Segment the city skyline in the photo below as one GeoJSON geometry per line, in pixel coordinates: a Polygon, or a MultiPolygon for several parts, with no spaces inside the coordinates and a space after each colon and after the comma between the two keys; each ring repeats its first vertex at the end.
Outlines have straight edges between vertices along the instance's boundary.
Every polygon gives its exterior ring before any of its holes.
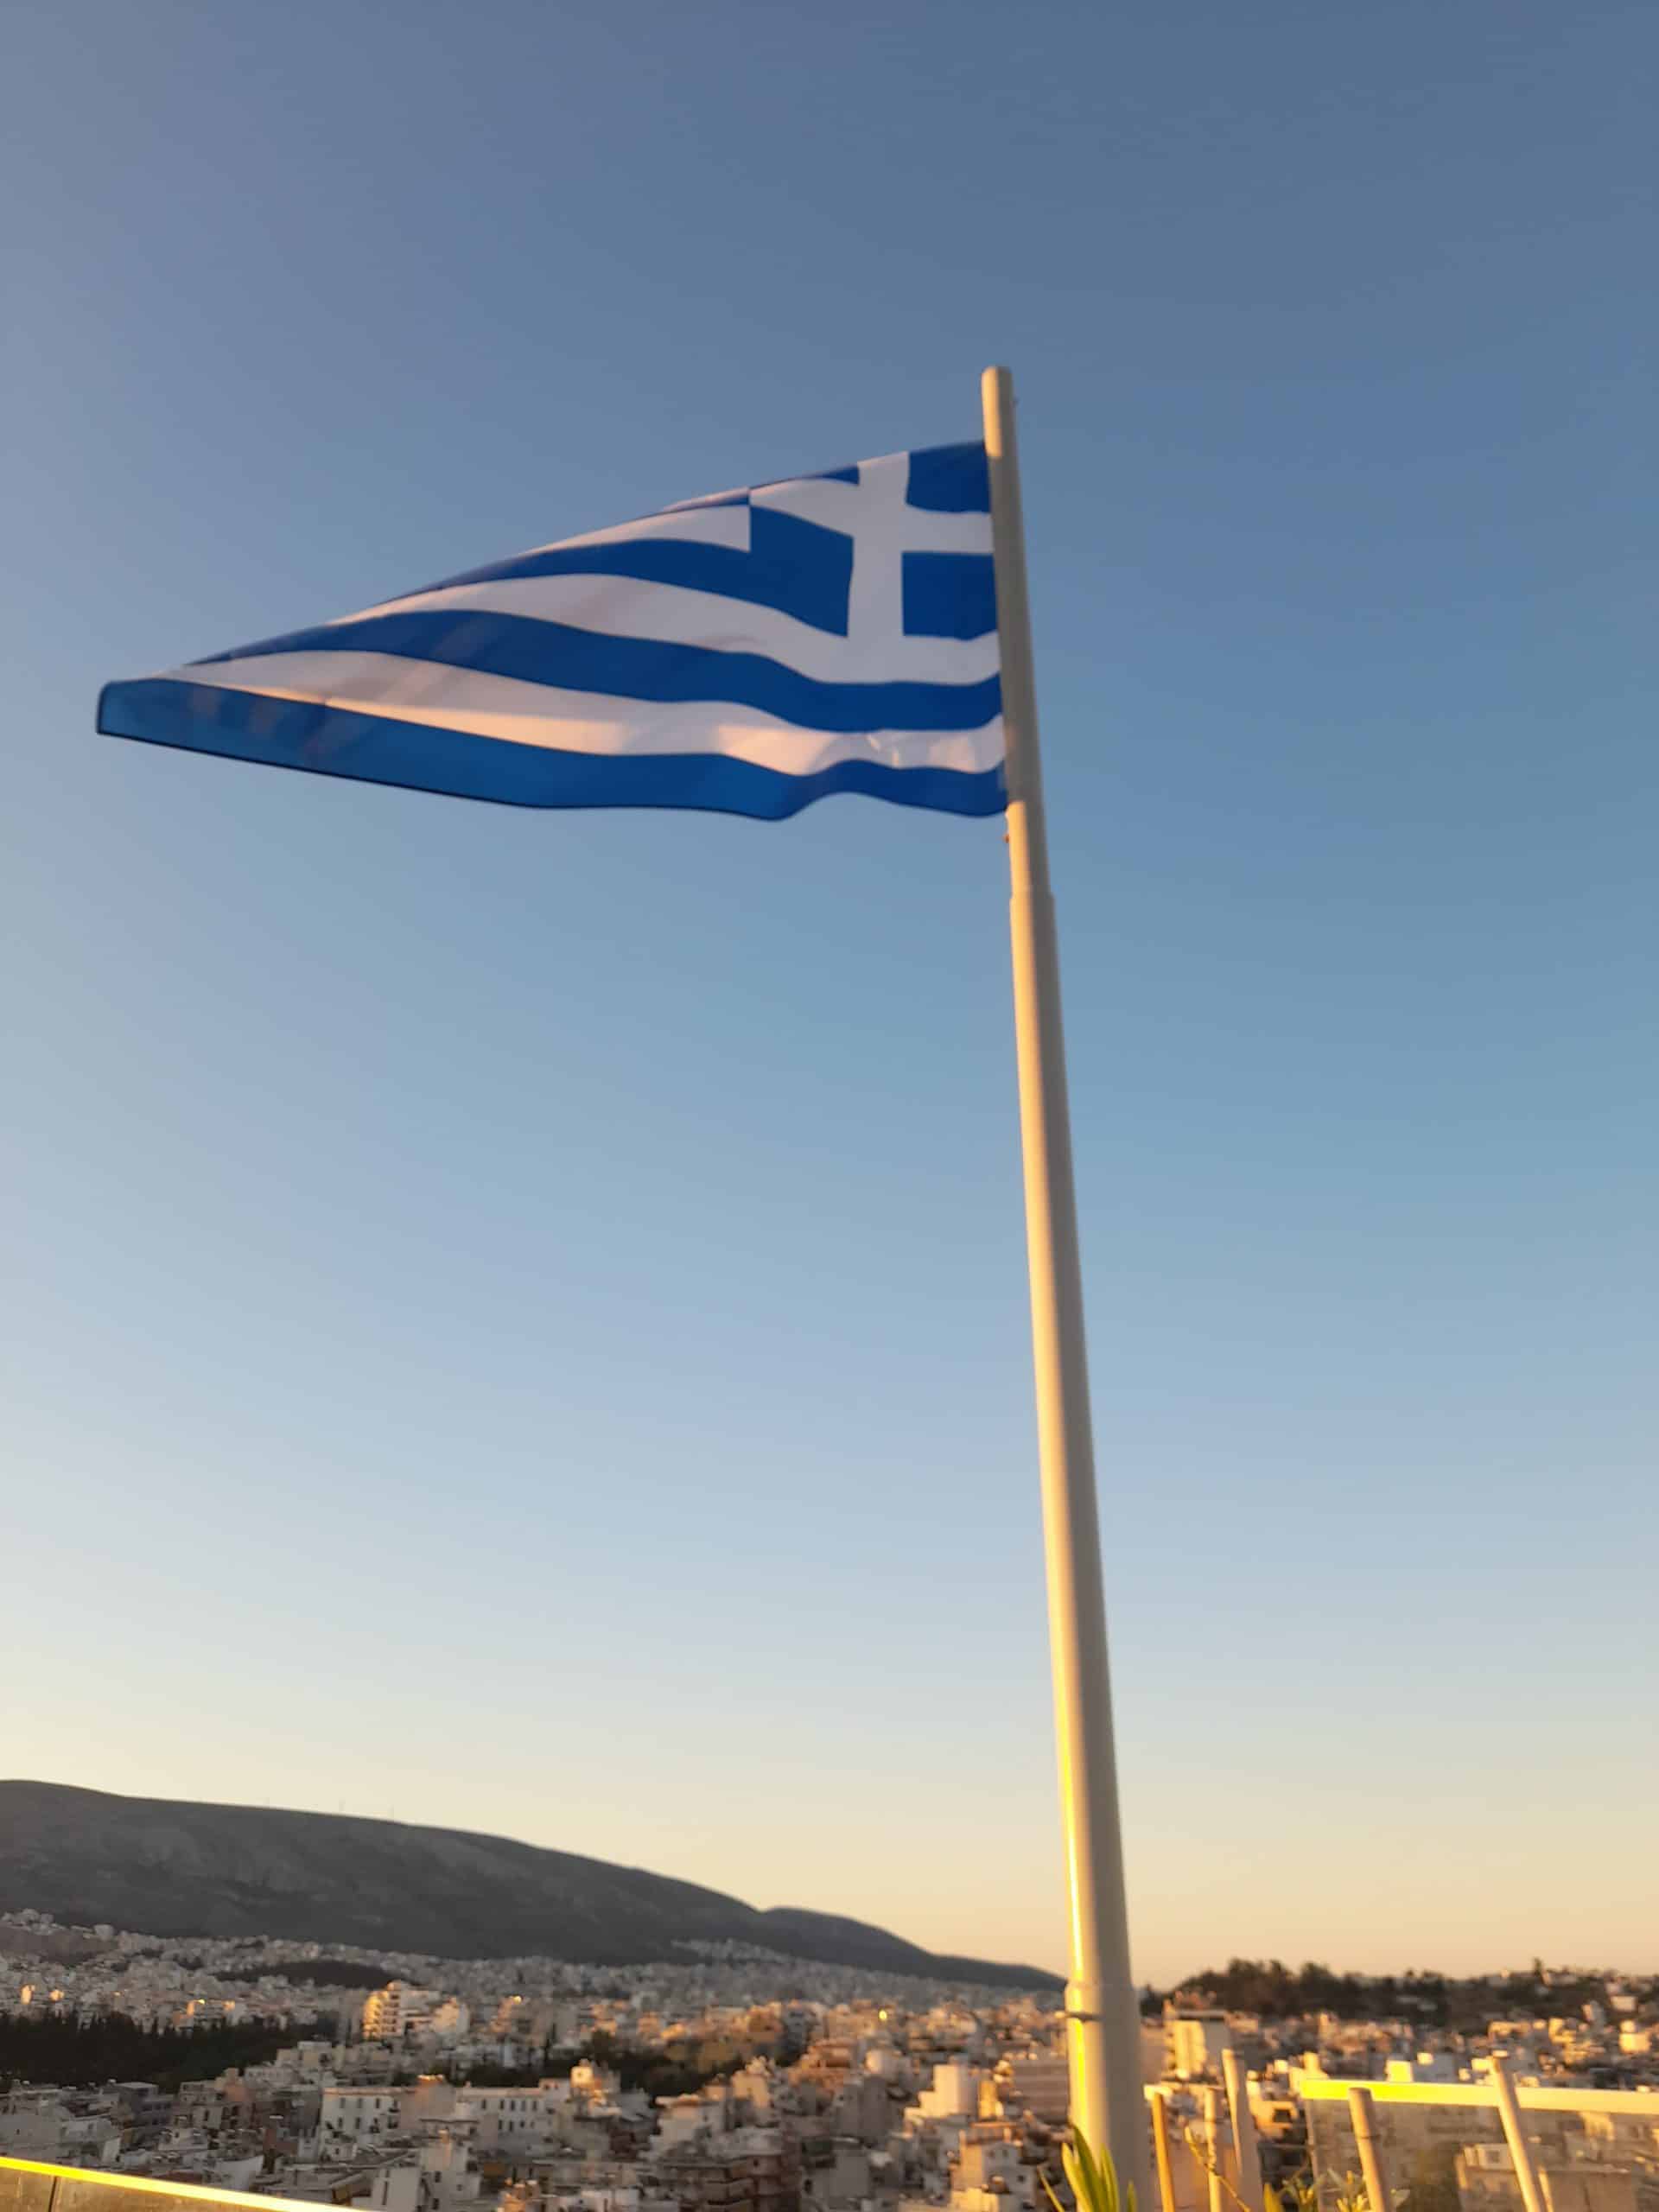
{"type": "MultiPolygon", "coordinates": [[[[690,1942],[677,1958],[609,1966],[548,1957],[448,1958],[251,1936],[153,1940],[109,1924],[77,1933],[27,1910],[0,1923],[0,2183],[43,2197],[62,2168],[99,2179],[111,2207],[155,2187],[225,2185],[233,2204],[280,2198],[395,2212],[1040,2212],[1065,2178],[1069,2082],[1060,1994],[781,1956],[742,1942],[690,1942]]],[[[1239,1967],[1140,2007],[1135,2089],[1158,2140],[1158,2212],[1213,2212],[1217,2190],[1245,2212],[1274,2212],[1286,2196],[1354,2201],[1357,2153],[1370,2204],[1408,2202],[1414,2212],[1645,2212],[1658,2181],[1659,1978],[1535,1967],[1486,1981],[1437,1985],[1239,1967]]]]}
{"type": "Polygon", "coordinates": [[[928,1948],[1065,1967],[1021,1222],[1001,829],[838,798],[778,826],[659,814],[542,816],[264,772],[95,737],[99,683],[323,618],[475,562],[736,485],[975,435],[982,364],[1016,369],[1072,1083],[1135,1977],[1160,1984],[1231,1953],[1462,1970],[1534,1954],[1653,1966],[1658,1452],[1654,853],[1649,353],[1650,10],[1409,1],[1384,16],[1199,4],[779,8],[397,11],[292,0],[278,35],[255,10],[79,3],[21,11],[19,126],[0,156],[29,309],[14,362],[21,558],[9,605],[7,1240],[0,1300],[7,1411],[9,1770],[133,1795],[355,1811],[505,1834],[886,1926],[928,1948]]]}

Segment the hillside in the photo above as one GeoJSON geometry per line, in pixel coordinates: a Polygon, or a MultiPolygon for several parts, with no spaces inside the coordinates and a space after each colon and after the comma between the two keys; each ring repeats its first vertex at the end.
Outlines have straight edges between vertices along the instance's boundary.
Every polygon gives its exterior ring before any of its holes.
{"type": "Polygon", "coordinates": [[[675,1943],[690,1939],[742,1941],[826,1963],[1027,1987],[1057,1986],[1056,1977],[1034,1968],[934,1955],[872,1925],[798,1908],[761,1911],[720,1892],[639,1870],[486,1835],[346,1815],[126,1797],[60,1784],[0,1780],[0,1914],[31,1907],[76,1925],[100,1923],[156,1935],[269,1936],[456,1957],[542,1955],[620,1963],[671,1956],[675,1943]]]}

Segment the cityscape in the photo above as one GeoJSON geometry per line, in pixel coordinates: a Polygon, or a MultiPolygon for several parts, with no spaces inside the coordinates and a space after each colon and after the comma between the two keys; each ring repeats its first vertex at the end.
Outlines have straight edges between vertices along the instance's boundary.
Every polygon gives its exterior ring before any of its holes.
{"type": "MultiPolygon", "coordinates": [[[[461,1961],[282,1938],[159,1937],[22,1910],[0,1923],[0,2158],[138,2181],[386,2212],[1037,2212],[1062,2185],[1069,2090],[1061,1995],[832,1966],[734,1942],[683,1942],[671,1960],[625,1966],[534,1957],[461,1961]]],[[[1268,2191],[1333,2212],[1363,2201],[1350,2092],[1366,2085],[1407,2212],[1525,2212],[1528,2196],[1498,2123],[1495,2069],[1514,2084],[1534,2149],[1545,2212],[1659,2212],[1659,1978],[1533,1965],[1479,1982],[1418,1974],[1379,1979],[1236,1960],[1177,1989],[1141,1992],[1141,2063],[1166,2204],[1176,2212],[1238,2212],[1268,2191]]]]}

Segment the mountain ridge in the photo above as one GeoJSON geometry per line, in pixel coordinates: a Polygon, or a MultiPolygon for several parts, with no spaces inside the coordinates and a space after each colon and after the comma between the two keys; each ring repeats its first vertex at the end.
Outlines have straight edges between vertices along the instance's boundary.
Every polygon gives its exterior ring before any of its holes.
{"type": "Polygon", "coordinates": [[[340,1814],[125,1796],[67,1784],[0,1780],[0,1915],[30,1907],[66,1923],[164,1936],[273,1936],[460,1959],[541,1955],[600,1963],[641,1964],[695,1941],[739,1941],[820,1963],[1025,1988],[1059,1987],[1059,1977],[1034,1967],[933,1954],[871,1924],[798,1906],[759,1910],[722,1892],[648,1871],[477,1832],[340,1814]]]}

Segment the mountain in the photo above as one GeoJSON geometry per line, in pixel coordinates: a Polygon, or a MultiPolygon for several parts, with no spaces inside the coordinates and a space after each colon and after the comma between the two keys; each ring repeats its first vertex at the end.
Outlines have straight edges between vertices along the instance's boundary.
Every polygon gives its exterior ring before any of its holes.
{"type": "Polygon", "coordinates": [[[761,1911],[715,1891],[639,1870],[486,1835],[354,1816],[129,1797],[57,1784],[0,1780],[0,1914],[31,1907],[76,1926],[104,1923],[156,1936],[274,1936],[460,1958],[540,1955],[622,1964],[671,1957],[675,1943],[690,1939],[747,1942],[805,1960],[898,1973],[1029,1988],[1058,1986],[1057,1977],[1035,1968],[934,1955],[872,1925],[799,1909],[761,1911]]]}

